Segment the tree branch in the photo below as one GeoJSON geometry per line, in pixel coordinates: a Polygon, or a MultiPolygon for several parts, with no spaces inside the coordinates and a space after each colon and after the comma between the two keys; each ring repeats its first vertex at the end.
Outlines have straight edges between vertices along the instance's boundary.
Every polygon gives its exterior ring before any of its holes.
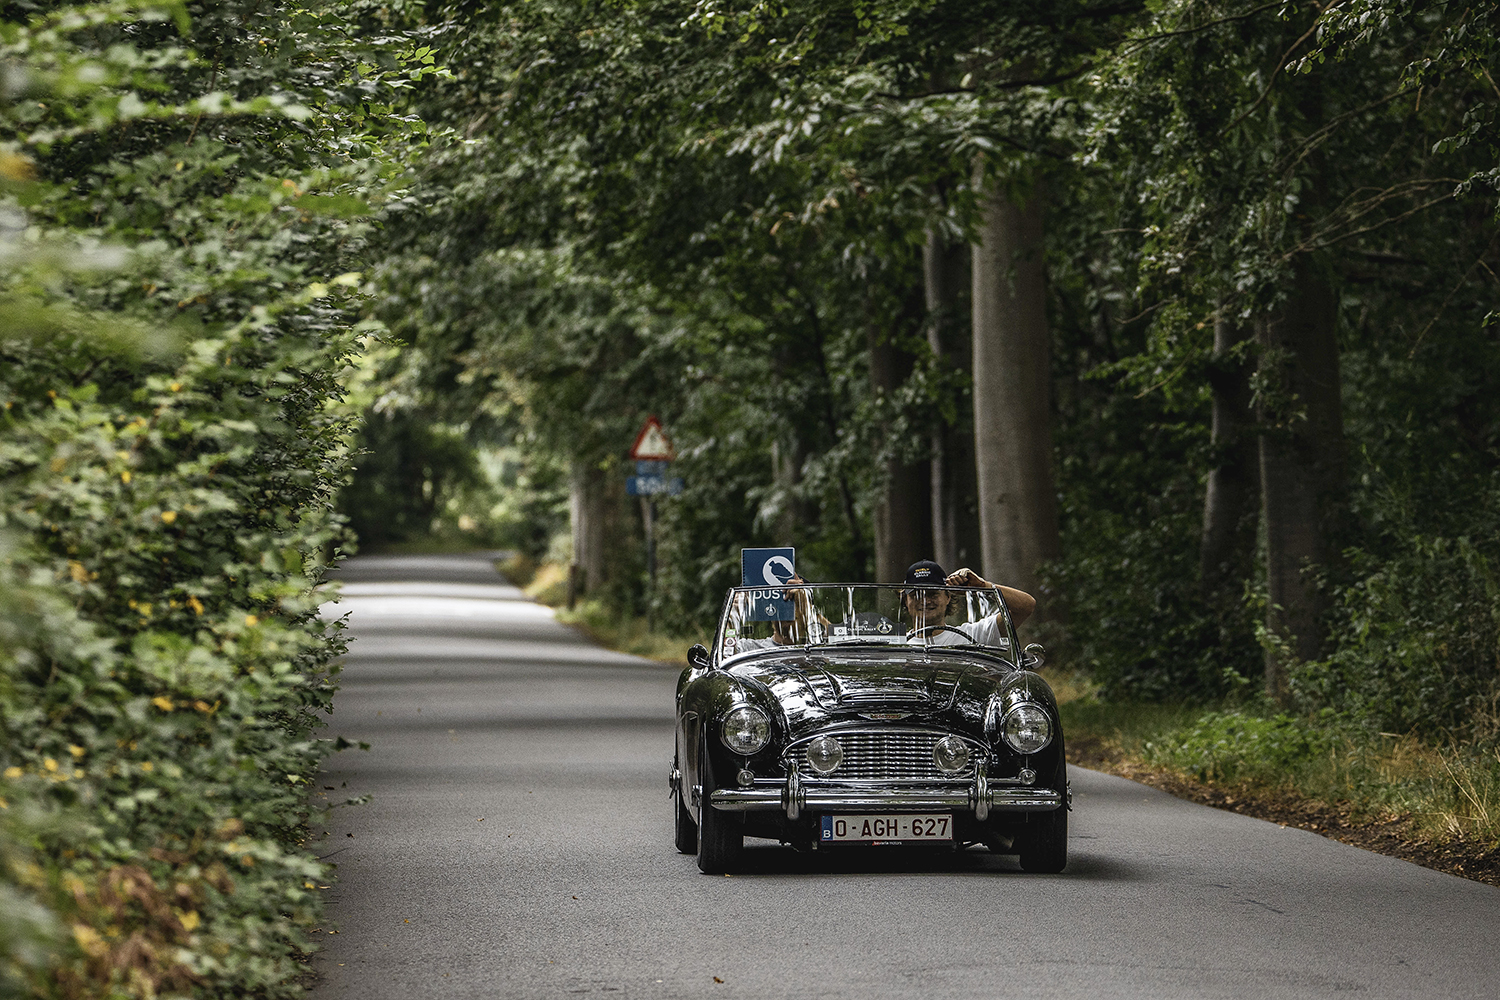
{"type": "MultiPolygon", "coordinates": [[[[1328,226],[1288,250],[1280,259],[1285,262],[1300,253],[1326,248],[1345,240],[1377,230],[1391,224],[1401,221],[1442,202],[1452,200],[1455,196],[1451,192],[1440,197],[1429,200],[1404,212],[1376,223],[1335,236],[1327,236],[1338,227],[1328,226]]],[[[1368,207],[1349,218],[1350,223],[1375,209],[1379,205],[1406,192],[1392,188],[1363,203],[1368,207]]],[[[1426,184],[1405,186],[1407,190],[1413,190],[1439,183],[1435,181],[1426,184]]]]}
{"type": "MultiPolygon", "coordinates": [[[[1423,329],[1415,341],[1408,355],[1408,360],[1414,357],[1416,351],[1427,334],[1440,317],[1454,296],[1470,278],[1477,267],[1483,265],[1483,256],[1492,249],[1500,235],[1491,238],[1490,242],[1445,298],[1432,318],[1423,329]]],[[[1486,270],[1490,269],[1484,265],[1486,270]]]]}
{"type": "MultiPolygon", "coordinates": [[[[1072,71],[1033,79],[1009,80],[986,89],[1014,90],[1032,86],[1047,86],[1072,80],[1091,70],[1095,64],[1089,62],[1072,71]]],[[[895,101],[905,102],[923,100],[932,97],[962,94],[979,94],[981,89],[973,87],[956,87],[908,95],[880,92],[876,92],[876,96],[895,101]]]]}
{"type": "Polygon", "coordinates": [[[1177,30],[1125,40],[1122,45],[1122,55],[1133,45],[1144,45],[1150,42],[1198,33],[1220,25],[1248,19],[1267,10],[1284,5],[1284,0],[1273,0],[1244,13],[1218,19],[1196,27],[1177,30]]]}
{"type": "Polygon", "coordinates": [[[1374,109],[1384,104],[1414,92],[1417,88],[1407,88],[1370,102],[1363,106],[1336,116],[1306,138],[1292,151],[1295,155],[1286,166],[1276,168],[1278,173],[1288,173],[1304,159],[1314,146],[1346,120],[1374,109]]]}
{"type": "Polygon", "coordinates": [[[1278,65],[1271,75],[1264,89],[1254,103],[1218,134],[1223,135],[1231,130],[1252,113],[1266,98],[1273,88],[1276,78],[1285,67],[1288,60],[1294,51],[1316,31],[1319,25],[1328,12],[1342,4],[1345,0],[1334,0],[1321,10],[1310,26],[1283,54],[1278,61],[1278,65]]]}

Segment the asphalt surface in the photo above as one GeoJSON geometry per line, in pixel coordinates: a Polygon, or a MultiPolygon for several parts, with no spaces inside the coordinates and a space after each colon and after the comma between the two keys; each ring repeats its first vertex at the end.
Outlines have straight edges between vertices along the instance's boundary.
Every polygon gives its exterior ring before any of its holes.
{"type": "Polygon", "coordinates": [[[1500,890],[1352,848],[1306,832],[1196,805],[1116,777],[1074,768],[1069,870],[1059,876],[1024,875],[1011,860],[977,851],[929,856],[890,852],[803,855],[755,840],[758,873],[711,878],[673,849],[668,789],[675,669],[594,648],[500,579],[483,556],[356,558],[344,570],[344,600],[324,613],[351,614],[353,641],[330,733],[373,745],[334,755],[324,776],[330,797],[370,793],[370,804],[337,810],[324,850],[339,867],[329,906],[336,927],[315,965],[317,998],[534,997],[599,994],[639,997],[1004,997],[1077,998],[1360,997],[1478,998],[1500,996],[1500,890]]]}

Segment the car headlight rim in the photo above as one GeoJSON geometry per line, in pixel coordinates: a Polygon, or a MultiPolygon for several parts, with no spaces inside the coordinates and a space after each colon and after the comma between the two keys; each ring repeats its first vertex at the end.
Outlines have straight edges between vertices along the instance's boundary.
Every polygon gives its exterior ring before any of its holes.
{"type": "Polygon", "coordinates": [[[1053,737],[1053,723],[1050,715],[1043,707],[1033,702],[1023,702],[1011,708],[1005,715],[1000,726],[1003,741],[1012,750],[1027,755],[1036,753],[1050,745],[1053,737]]]}
{"type": "Polygon", "coordinates": [[[760,751],[769,743],[771,732],[769,719],[763,711],[751,705],[741,705],[726,713],[720,727],[720,738],[722,743],[733,752],[746,756],[752,755],[760,751]]]}
{"type": "Polygon", "coordinates": [[[963,774],[969,769],[972,758],[972,751],[965,741],[956,736],[950,735],[937,740],[933,748],[933,758],[935,766],[945,775],[950,777],[963,774]]]}
{"type": "Polygon", "coordinates": [[[810,769],[819,776],[826,777],[836,771],[843,761],[843,750],[838,740],[831,736],[823,735],[809,741],[804,751],[804,756],[810,769]]]}

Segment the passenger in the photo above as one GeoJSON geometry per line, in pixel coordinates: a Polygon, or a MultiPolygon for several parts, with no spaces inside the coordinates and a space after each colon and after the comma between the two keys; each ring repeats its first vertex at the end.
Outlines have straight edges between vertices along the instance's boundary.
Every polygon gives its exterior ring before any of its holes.
{"type": "Polygon", "coordinates": [[[946,575],[938,563],[928,560],[912,563],[906,574],[901,600],[913,623],[907,637],[919,639],[933,645],[962,644],[967,641],[986,645],[1005,646],[1008,640],[999,612],[975,622],[947,626],[946,619],[954,593],[939,586],[988,588],[999,591],[1011,613],[1012,624],[1018,626],[1032,615],[1037,601],[1025,592],[989,582],[967,567],[946,575]]]}
{"type": "Polygon", "coordinates": [[[785,582],[788,589],[787,598],[792,602],[794,618],[789,620],[778,620],[770,622],[771,635],[765,639],[742,638],[736,640],[735,652],[742,652],[774,646],[799,645],[821,642],[827,633],[828,620],[812,608],[806,591],[797,586],[807,584],[799,575],[794,575],[785,582]]]}

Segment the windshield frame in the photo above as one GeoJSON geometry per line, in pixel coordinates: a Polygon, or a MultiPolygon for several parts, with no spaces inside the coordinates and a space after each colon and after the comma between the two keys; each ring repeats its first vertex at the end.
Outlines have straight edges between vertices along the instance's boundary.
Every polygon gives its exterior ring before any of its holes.
{"type": "MultiPolygon", "coordinates": [[[[935,650],[978,650],[1014,663],[1019,663],[1019,642],[1011,612],[999,588],[947,586],[920,588],[949,591],[955,594],[976,593],[994,601],[1009,648],[976,643],[935,644],[925,640],[894,643],[887,640],[854,637],[837,641],[791,643],[726,654],[726,630],[737,596],[766,591],[765,587],[733,587],[726,592],[714,638],[713,661],[716,665],[760,654],[819,651],[840,648],[908,650],[920,649],[925,653],[935,650]]],[[[845,591],[843,609],[846,614],[854,614],[856,609],[855,593],[859,591],[903,591],[910,588],[895,584],[851,583],[803,583],[784,586],[782,590],[845,591]]]]}

